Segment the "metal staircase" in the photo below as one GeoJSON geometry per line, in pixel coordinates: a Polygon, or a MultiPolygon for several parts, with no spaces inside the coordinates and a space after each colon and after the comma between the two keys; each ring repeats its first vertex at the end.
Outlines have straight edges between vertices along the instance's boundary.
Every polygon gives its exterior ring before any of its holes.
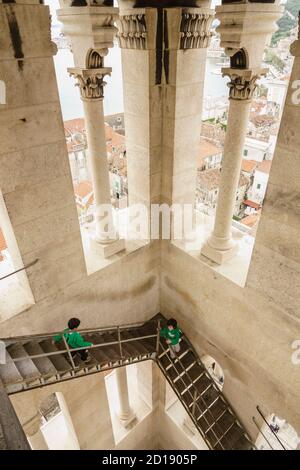
{"type": "Polygon", "coordinates": [[[159,314],[149,321],[145,323],[80,331],[86,340],[93,343],[93,347],[80,349],[88,349],[92,360],[88,363],[82,362],[78,355],[72,356],[70,348],[65,340],[58,343],[53,343],[53,337],[55,333],[44,335],[37,335],[2,339],[6,346],[6,364],[0,365],[0,377],[8,395],[59,382],[64,381],[141,361],[152,359],[156,362],[176,394],[208,446],[212,450],[249,450],[255,448],[236,415],[212,378],[206,370],[193,347],[184,334],[181,340],[181,349],[175,360],[171,360],[167,344],[161,340],[158,330],[161,324],[165,322],[165,318],[159,314]]]}

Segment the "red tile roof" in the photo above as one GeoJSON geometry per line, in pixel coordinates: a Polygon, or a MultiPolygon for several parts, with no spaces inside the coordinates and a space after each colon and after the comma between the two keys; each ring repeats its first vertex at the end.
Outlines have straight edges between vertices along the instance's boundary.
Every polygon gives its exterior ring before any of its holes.
{"type": "Polygon", "coordinates": [[[241,223],[247,226],[252,228],[253,227],[258,223],[261,213],[261,210],[257,212],[248,216],[243,218],[240,222],[241,223]]]}
{"type": "Polygon", "coordinates": [[[269,174],[272,162],[271,160],[264,160],[258,165],[257,170],[262,172],[265,173],[269,174]]]}
{"type": "Polygon", "coordinates": [[[210,141],[202,137],[201,136],[198,155],[197,166],[198,168],[202,168],[204,161],[205,158],[216,155],[222,153],[223,150],[221,146],[216,145],[210,141]]]}
{"type": "Polygon", "coordinates": [[[74,185],[74,191],[76,195],[83,199],[87,196],[92,192],[93,192],[92,183],[89,181],[82,181],[77,184],[74,185]]]}
{"type": "MultiPolygon", "coordinates": [[[[221,172],[219,169],[209,169],[211,170],[199,171],[198,172],[198,178],[200,185],[208,190],[213,190],[218,188],[220,184],[221,172]]],[[[249,183],[249,179],[244,175],[241,173],[239,181],[239,187],[243,187],[249,183]]]]}
{"type": "Polygon", "coordinates": [[[261,207],[260,204],[257,203],[253,201],[249,200],[245,200],[244,203],[246,205],[257,210],[261,207]]]}
{"type": "Polygon", "coordinates": [[[249,160],[243,159],[242,162],[242,171],[243,171],[247,173],[252,173],[256,166],[257,166],[257,162],[253,160],[249,160]]]}
{"type": "Polygon", "coordinates": [[[0,228],[0,252],[5,250],[7,247],[7,245],[2,231],[0,228]]]}
{"type": "Polygon", "coordinates": [[[70,120],[64,122],[65,133],[67,137],[71,137],[73,134],[78,133],[84,133],[85,131],[85,123],[84,118],[78,118],[70,120]]]}
{"type": "Polygon", "coordinates": [[[121,146],[125,144],[125,136],[117,132],[112,130],[112,145],[117,146],[121,146]]]}
{"type": "MultiPolygon", "coordinates": [[[[75,134],[78,133],[85,134],[85,123],[84,118],[77,118],[75,119],[69,120],[64,122],[65,133],[66,137],[70,137],[75,134]]],[[[114,130],[108,125],[110,124],[105,123],[105,131],[106,141],[111,140],[113,136],[113,132],[115,134],[114,130]]],[[[123,137],[124,139],[124,136],[120,136],[123,137]]]]}

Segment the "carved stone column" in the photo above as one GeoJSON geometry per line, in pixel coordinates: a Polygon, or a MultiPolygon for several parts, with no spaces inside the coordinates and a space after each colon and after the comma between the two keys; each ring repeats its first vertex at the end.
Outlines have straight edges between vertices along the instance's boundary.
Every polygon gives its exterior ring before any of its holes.
{"type": "Polygon", "coordinates": [[[114,225],[112,211],[110,191],[109,172],[106,149],[105,130],[103,104],[103,89],[105,84],[104,79],[105,75],[110,73],[111,69],[107,68],[78,68],[69,68],[69,73],[77,79],[82,101],[83,101],[85,118],[88,147],[88,153],[94,193],[95,211],[95,230],[91,237],[91,241],[94,249],[98,249],[106,258],[125,248],[124,240],[119,240],[114,225]]]}
{"type": "Polygon", "coordinates": [[[216,8],[217,16],[221,22],[219,28],[221,35],[221,45],[225,46],[225,51],[231,58],[231,67],[222,69],[223,75],[230,76],[229,89],[229,110],[222,165],[221,178],[214,229],[212,234],[202,249],[202,254],[219,264],[221,264],[234,256],[238,250],[238,246],[232,241],[231,226],[237,189],[240,175],[244,143],[246,135],[251,102],[258,78],[268,71],[260,67],[267,37],[276,29],[275,22],[278,18],[282,10],[278,5],[255,3],[245,4],[227,4],[216,8]]]}
{"type": "Polygon", "coordinates": [[[119,399],[120,408],[119,413],[119,418],[121,423],[126,427],[136,418],[135,414],[130,406],[129,399],[128,385],[127,381],[126,366],[116,369],[116,375],[117,387],[119,399]]]}
{"type": "Polygon", "coordinates": [[[228,69],[226,72],[223,68],[223,74],[229,75],[230,79],[229,85],[230,89],[230,101],[228,119],[222,164],[221,179],[219,188],[218,201],[215,222],[213,233],[202,250],[202,254],[219,264],[229,259],[237,253],[239,247],[232,241],[231,229],[232,219],[240,175],[243,150],[247,129],[251,101],[256,85],[257,75],[253,76],[250,70],[243,70],[239,75],[235,69],[228,69]]]}
{"type": "MultiPolygon", "coordinates": [[[[64,25],[63,31],[70,40],[76,67],[68,69],[69,73],[76,78],[84,108],[85,121],[88,146],[88,155],[92,179],[95,207],[95,225],[90,237],[91,248],[95,252],[100,254],[106,258],[111,256],[125,248],[125,241],[119,239],[113,221],[108,164],[107,159],[103,102],[104,95],[103,91],[105,83],[104,77],[111,73],[111,68],[104,68],[104,58],[108,53],[108,48],[113,46],[113,39],[116,29],[112,23],[119,9],[103,6],[103,1],[95,5],[80,6],[65,8],[58,11],[58,18],[64,25]]],[[[62,0],[61,5],[65,7],[69,2],[62,0]]]]}

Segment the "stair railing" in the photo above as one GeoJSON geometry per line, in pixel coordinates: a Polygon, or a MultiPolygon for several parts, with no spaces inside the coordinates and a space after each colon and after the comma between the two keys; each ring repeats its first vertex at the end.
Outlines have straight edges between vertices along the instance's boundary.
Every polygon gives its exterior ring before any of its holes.
{"type": "MultiPolygon", "coordinates": [[[[39,334],[19,336],[17,337],[0,338],[3,341],[8,342],[13,340],[24,341],[30,341],[41,338],[40,340],[44,339],[48,339],[53,337],[62,333],[62,331],[55,331],[45,334],[39,334]]],[[[102,332],[106,332],[108,331],[115,330],[119,327],[115,325],[109,325],[111,326],[97,328],[79,329],[78,332],[82,334],[102,332]]],[[[145,325],[145,323],[157,322],[157,320],[151,320],[147,322],[132,323],[126,324],[119,326],[120,329],[126,329],[137,328],[141,327],[145,325]]]]}
{"type": "Polygon", "coordinates": [[[118,327],[117,330],[118,338],[119,348],[120,358],[123,358],[122,345],[121,338],[120,327],[118,327]]]}
{"type": "Polygon", "coordinates": [[[271,449],[272,450],[274,450],[272,446],[269,441],[265,435],[262,431],[255,419],[254,415],[252,418],[252,419],[259,432],[263,437],[271,449]]]}
{"type": "MultiPolygon", "coordinates": [[[[200,414],[197,418],[191,414],[188,405],[185,406],[190,416],[194,422],[197,428],[203,437],[207,443],[207,438],[205,434],[199,426],[198,420],[201,416],[205,420],[208,426],[211,426],[207,419],[204,413],[208,410],[211,415],[213,419],[215,419],[201,395],[201,394],[197,389],[192,378],[190,376],[188,372],[180,360],[178,356],[176,357],[178,363],[182,366],[191,382],[188,386],[182,377],[181,379],[188,393],[192,400],[194,407],[198,410],[200,414]],[[202,401],[206,409],[205,412],[202,411],[198,403],[199,398],[202,401]],[[193,387],[194,391],[197,396],[196,400],[194,400],[194,396],[189,389],[193,387]]],[[[178,376],[180,376],[180,372],[175,365],[175,360],[172,364],[178,376]]],[[[212,430],[213,433],[218,442],[218,437],[213,429],[212,430]]],[[[164,351],[167,351],[162,344],[163,343],[159,343],[164,351]]],[[[220,446],[224,449],[223,445],[220,442],[220,446]]],[[[205,373],[205,371],[202,372],[205,373]]]]}
{"type": "MultiPolygon", "coordinates": [[[[241,435],[243,434],[252,446],[253,446],[243,428],[239,423],[234,413],[235,420],[232,425],[219,438],[214,431],[219,428],[223,432],[218,422],[220,416],[216,417],[212,414],[210,407],[220,398],[224,403],[226,407],[225,411],[232,412],[230,407],[223,395],[213,382],[202,392],[199,391],[194,383],[204,374],[212,380],[211,376],[208,374],[197,353],[187,338],[183,335],[187,343],[189,348],[196,355],[196,362],[202,367],[203,371],[198,378],[194,381],[178,356],[177,357],[178,362],[181,366],[190,381],[188,385],[181,375],[183,371],[179,371],[175,365],[175,361],[171,363],[185,388],[183,393],[188,393],[192,400],[190,406],[182,400],[180,391],[176,390],[176,393],[191,417],[197,428],[210,448],[214,448],[218,444],[223,449],[222,439],[225,438],[227,433],[236,422],[241,428],[241,435]],[[202,395],[211,387],[218,392],[218,398],[208,406],[202,395]],[[199,425],[199,418],[204,419],[208,426],[206,432],[202,431],[199,425]],[[212,432],[217,441],[212,445],[206,435],[208,431],[212,432]],[[208,423],[207,416],[211,416],[213,423],[208,423]],[[205,406],[203,411],[199,405],[200,401],[205,406]],[[199,411],[200,415],[196,417],[196,410],[199,411]]],[[[67,354],[74,369],[79,368],[75,366],[72,354],[77,351],[104,347],[111,345],[119,345],[120,359],[123,359],[122,343],[126,343],[146,339],[156,338],[156,343],[151,354],[155,353],[156,359],[159,365],[159,351],[161,347],[165,354],[168,350],[161,344],[160,337],[161,320],[165,318],[161,316],[158,320],[151,320],[157,327],[157,331],[153,334],[139,335],[137,337],[121,339],[121,330],[132,329],[138,328],[150,323],[151,321],[125,325],[108,327],[79,330],[82,334],[89,333],[98,333],[110,331],[117,332],[117,340],[95,344],[88,347],[70,348],[64,336],[62,335],[64,343],[65,349],[55,351],[41,354],[36,354],[32,355],[28,354],[24,357],[12,358],[13,362],[29,359],[58,355],[67,354]]],[[[8,338],[3,340],[9,343],[13,341],[23,342],[36,340],[51,339],[57,332],[45,335],[40,335],[22,336],[15,338],[8,338]]],[[[172,381],[162,366],[159,366],[172,387],[172,381]]],[[[270,428],[274,435],[273,430],[270,428]]]]}
{"type": "Polygon", "coordinates": [[[157,330],[156,347],[156,355],[158,358],[159,353],[160,339],[161,322],[162,321],[158,320],[157,326],[157,330]]]}
{"type": "Polygon", "coordinates": [[[70,350],[69,346],[64,335],[62,335],[62,336],[65,346],[66,347],[70,362],[71,362],[73,369],[76,369],[75,363],[74,362],[73,357],[70,350]]]}
{"type": "Polygon", "coordinates": [[[276,439],[279,443],[283,450],[287,450],[280,439],[279,438],[276,433],[273,429],[271,425],[268,422],[263,413],[260,409],[258,405],[257,404],[256,408],[258,412],[269,429],[275,437],[276,439]]]}
{"type": "MultiPolygon", "coordinates": [[[[121,329],[127,329],[136,328],[144,325],[144,323],[138,323],[140,324],[128,325],[120,327],[116,326],[109,328],[86,330],[77,330],[81,333],[95,332],[104,331],[117,331],[118,337],[117,341],[112,341],[95,344],[91,346],[81,347],[71,349],[67,343],[63,335],[62,336],[64,342],[65,348],[60,350],[39,354],[28,354],[25,356],[20,357],[12,358],[12,361],[15,362],[31,359],[37,359],[37,358],[53,356],[57,355],[68,354],[72,366],[75,370],[76,368],[71,352],[93,349],[109,346],[119,345],[119,349],[122,353],[122,343],[127,343],[140,340],[145,339],[157,338],[157,334],[141,335],[135,338],[131,338],[121,339],[121,329]]],[[[7,339],[3,339],[3,341],[9,341],[16,340],[19,342],[33,341],[31,340],[40,338],[40,341],[46,339],[52,339],[55,334],[61,334],[61,332],[48,335],[43,335],[23,336],[12,338],[7,339]]],[[[156,319],[154,323],[157,323],[156,319]]],[[[121,358],[123,357],[121,354],[121,358]]]]}
{"type": "MultiPolygon", "coordinates": [[[[184,338],[190,349],[193,352],[197,359],[197,363],[205,369],[207,375],[213,380],[214,380],[207,370],[206,369],[199,356],[196,350],[188,338],[183,333],[182,338],[184,338]]],[[[220,397],[221,397],[224,403],[226,403],[230,410],[231,410],[231,408],[228,403],[227,400],[222,391],[218,387],[220,397]]],[[[242,428],[240,429],[244,429],[244,427],[239,420],[237,416],[236,412],[234,412],[236,419],[237,424],[242,428]]],[[[246,437],[249,442],[253,447],[253,449],[256,449],[255,445],[252,442],[249,437],[245,434],[246,437]]]]}
{"type": "MultiPolygon", "coordinates": [[[[202,396],[206,389],[201,394],[196,387],[194,381],[184,366],[178,355],[176,358],[183,369],[191,382],[188,386],[185,382],[182,377],[181,379],[193,401],[193,407],[200,410],[200,415],[195,419],[194,415],[192,418],[197,427],[199,431],[203,436],[207,443],[207,438],[205,433],[201,430],[199,426],[198,421],[200,417],[204,418],[209,427],[209,430],[211,430],[217,440],[214,444],[214,448],[218,444],[224,449],[223,445],[220,441],[225,438],[228,431],[232,428],[235,423],[239,426],[241,430],[241,434],[243,433],[245,438],[246,438],[253,448],[255,448],[254,444],[250,440],[246,434],[243,428],[237,420],[235,415],[233,415],[235,419],[231,426],[219,437],[216,435],[214,430],[206,418],[205,414],[207,411],[212,418],[218,429],[222,431],[216,419],[211,412],[209,407],[206,403],[202,396]],[[198,400],[200,399],[205,408],[206,408],[204,412],[201,409],[198,404],[198,400]],[[194,400],[195,394],[193,397],[190,391],[191,386],[194,390],[194,392],[199,396],[194,400]]],[[[213,387],[218,393],[218,397],[223,401],[229,411],[231,411],[230,407],[226,400],[224,400],[223,395],[213,382],[209,387],[213,387]]],[[[207,372],[204,365],[200,361],[198,362],[204,370],[203,374],[207,375],[212,380],[211,376],[207,372]]],[[[180,373],[176,367],[175,360],[172,364],[178,376],[180,376],[180,373]]],[[[161,342],[160,344],[163,351],[167,351],[168,347],[166,350],[161,342]]],[[[192,416],[187,405],[186,407],[190,416],[192,416]]]]}

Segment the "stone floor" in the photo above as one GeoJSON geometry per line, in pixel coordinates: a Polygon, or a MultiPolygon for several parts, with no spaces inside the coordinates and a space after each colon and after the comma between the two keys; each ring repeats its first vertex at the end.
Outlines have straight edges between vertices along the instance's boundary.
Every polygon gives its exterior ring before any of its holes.
{"type": "Polygon", "coordinates": [[[207,265],[208,265],[214,270],[235,283],[243,287],[245,286],[255,240],[254,237],[236,227],[232,227],[232,233],[234,241],[238,244],[239,248],[237,255],[233,258],[222,265],[218,265],[201,254],[201,248],[213,230],[214,222],[214,217],[200,212],[196,212],[196,224],[195,237],[186,243],[175,239],[172,243],[207,265]]]}

